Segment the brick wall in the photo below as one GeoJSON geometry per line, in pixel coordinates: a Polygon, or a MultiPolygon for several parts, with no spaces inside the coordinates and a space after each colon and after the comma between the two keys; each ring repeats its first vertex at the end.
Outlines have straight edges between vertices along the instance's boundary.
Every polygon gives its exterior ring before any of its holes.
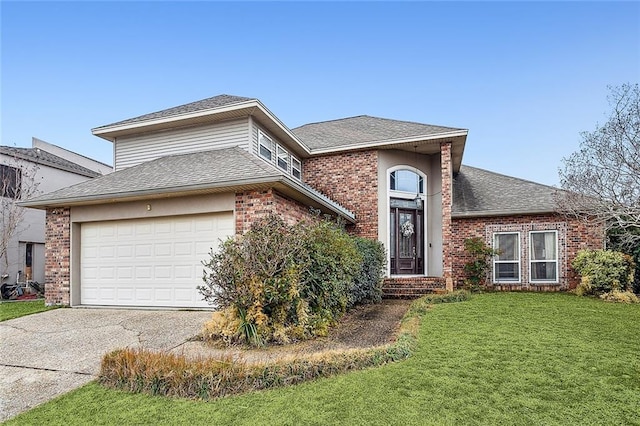
{"type": "Polygon", "coordinates": [[[451,143],[447,142],[440,145],[441,155],[441,174],[442,220],[443,262],[443,277],[445,281],[447,290],[452,291],[454,286],[453,279],[453,241],[451,216],[452,200],[452,172],[451,143]]]}
{"type": "MultiPolygon", "coordinates": [[[[464,251],[464,239],[478,237],[483,239],[487,244],[492,245],[492,236],[494,232],[521,232],[521,238],[521,268],[522,284],[504,284],[493,286],[499,290],[519,290],[554,291],[575,288],[580,279],[570,266],[578,251],[586,248],[595,249],[604,247],[604,232],[602,228],[589,226],[580,221],[555,214],[545,214],[541,215],[522,215],[498,217],[476,218],[452,218],[452,244],[453,274],[455,286],[460,288],[464,282],[464,276],[463,265],[471,259],[464,251]],[[559,278],[559,284],[529,284],[528,279],[528,252],[527,240],[529,231],[541,231],[544,230],[554,230],[558,232],[559,278]]],[[[492,284],[489,276],[487,283],[492,284]]]]}
{"type": "Polygon", "coordinates": [[[52,305],[70,305],[70,235],[70,209],[66,208],[57,208],[55,209],[47,209],[46,214],[45,249],[45,303],[47,306],[52,305]]]}
{"type": "Polygon", "coordinates": [[[253,222],[272,213],[278,215],[287,223],[291,225],[303,220],[312,218],[309,208],[301,203],[291,199],[277,192],[270,188],[270,189],[258,191],[248,191],[236,193],[235,208],[235,225],[236,233],[240,234],[249,230],[253,222]]]}
{"type": "Polygon", "coordinates": [[[304,181],[333,200],[355,213],[357,224],[350,231],[357,235],[372,239],[378,239],[378,175],[377,171],[378,163],[378,154],[376,150],[369,150],[314,157],[305,160],[303,166],[304,181]]]}

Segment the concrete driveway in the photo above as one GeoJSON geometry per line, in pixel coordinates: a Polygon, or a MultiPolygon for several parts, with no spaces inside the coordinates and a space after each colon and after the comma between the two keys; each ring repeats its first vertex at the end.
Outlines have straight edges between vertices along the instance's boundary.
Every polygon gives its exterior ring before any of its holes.
{"type": "Polygon", "coordinates": [[[75,308],[53,310],[12,320],[0,322],[0,422],[80,386],[94,379],[98,373],[102,356],[113,349],[127,347],[140,347],[164,351],[175,350],[187,340],[199,333],[203,324],[212,316],[210,311],[171,311],[104,309],[85,309],[75,308]]]}

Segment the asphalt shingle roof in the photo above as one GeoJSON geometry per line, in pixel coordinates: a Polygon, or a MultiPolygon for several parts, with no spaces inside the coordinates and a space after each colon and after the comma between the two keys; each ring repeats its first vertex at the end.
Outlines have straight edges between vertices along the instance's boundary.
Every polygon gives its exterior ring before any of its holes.
{"type": "Polygon", "coordinates": [[[308,146],[312,149],[333,148],[361,143],[391,140],[433,135],[462,129],[389,119],[374,117],[366,115],[316,123],[311,123],[292,129],[293,133],[308,146]]]}
{"type": "Polygon", "coordinates": [[[457,216],[471,215],[476,216],[506,214],[519,214],[549,212],[554,212],[556,208],[554,194],[559,190],[553,187],[513,177],[507,176],[477,168],[463,165],[453,180],[453,198],[452,215],[457,216]]]}
{"type": "Polygon", "coordinates": [[[24,148],[18,147],[0,146],[0,154],[6,155],[38,164],[47,166],[89,177],[96,177],[102,175],[95,171],[94,171],[38,148],[24,148]]]}
{"type": "Polygon", "coordinates": [[[95,128],[98,129],[119,125],[130,124],[154,119],[158,119],[183,114],[196,112],[230,105],[251,100],[254,98],[243,97],[231,95],[223,94],[217,96],[166,109],[113,123],[95,128]]]}
{"type": "Polygon", "coordinates": [[[28,200],[29,204],[66,199],[78,199],[95,196],[106,197],[116,197],[133,193],[180,191],[185,188],[212,185],[223,186],[225,182],[236,182],[244,180],[267,178],[282,175],[278,170],[239,147],[229,148],[163,157],[121,170],[28,200]]]}

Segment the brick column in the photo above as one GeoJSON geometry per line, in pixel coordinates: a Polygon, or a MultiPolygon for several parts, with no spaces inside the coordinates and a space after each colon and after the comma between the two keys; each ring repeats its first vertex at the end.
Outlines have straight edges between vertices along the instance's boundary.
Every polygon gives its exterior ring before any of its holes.
{"type": "Polygon", "coordinates": [[[441,174],[442,186],[441,190],[442,202],[442,228],[443,250],[443,277],[445,280],[447,291],[453,291],[453,278],[452,274],[453,256],[452,243],[453,245],[452,232],[452,222],[451,218],[452,204],[452,169],[451,146],[451,142],[444,142],[440,144],[441,158],[441,174]]]}
{"type": "Polygon", "coordinates": [[[56,305],[63,305],[68,306],[70,302],[70,228],[70,209],[66,208],[55,208],[46,210],[45,253],[45,303],[47,306],[56,305]]]}

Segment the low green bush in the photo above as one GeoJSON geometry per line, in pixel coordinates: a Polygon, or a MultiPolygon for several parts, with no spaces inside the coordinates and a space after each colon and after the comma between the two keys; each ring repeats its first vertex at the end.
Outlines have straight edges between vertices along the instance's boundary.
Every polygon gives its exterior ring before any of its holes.
{"type": "Polygon", "coordinates": [[[434,304],[463,302],[470,299],[471,295],[471,292],[467,290],[459,290],[448,293],[438,294],[430,294],[421,297],[412,303],[410,310],[417,314],[423,314],[434,304]]]}
{"type": "Polygon", "coordinates": [[[623,291],[630,289],[634,279],[635,267],[632,257],[620,252],[608,250],[580,250],[572,263],[572,267],[581,277],[581,281],[576,290],[577,295],[598,295],[610,292],[614,290],[623,291]]]}

